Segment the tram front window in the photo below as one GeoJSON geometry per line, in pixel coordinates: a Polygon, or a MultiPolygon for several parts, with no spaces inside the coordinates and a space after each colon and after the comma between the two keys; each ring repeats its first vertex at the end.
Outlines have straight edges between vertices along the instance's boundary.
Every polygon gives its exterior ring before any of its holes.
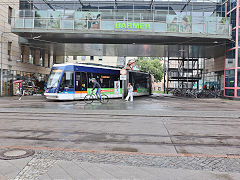
{"type": "Polygon", "coordinates": [[[62,70],[53,70],[50,75],[48,80],[47,87],[48,88],[57,88],[59,80],[62,74],[62,70]]]}
{"type": "Polygon", "coordinates": [[[60,90],[62,91],[67,88],[74,88],[74,72],[73,72],[68,71],[64,72],[60,86],[60,90]]]}

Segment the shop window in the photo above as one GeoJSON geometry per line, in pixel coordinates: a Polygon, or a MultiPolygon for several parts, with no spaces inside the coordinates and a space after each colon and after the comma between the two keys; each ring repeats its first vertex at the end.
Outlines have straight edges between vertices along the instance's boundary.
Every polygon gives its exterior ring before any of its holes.
{"type": "Polygon", "coordinates": [[[82,61],[85,61],[86,57],[87,56],[83,56],[81,57],[82,61]]]}
{"type": "Polygon", "coordinates": [[[239,52],[240,54],[240,49],[238,49],[238,67],[240,67],[240,55],[239,52]]]}
{"type": "Polygon", "coordinates": [[[77,56],[73,56],[73,60],[77,60],[77,56]]]}
{"type": "Polygon", "coordinates": [[[11,24],[12,12],[13,11],[12,7],[9,6],[8,11],[8,23],[11,24]]]}
{"type": "Polygon", "coordinates": [[[237,86],[240,87],[240,70],[238,68],[237,79],[237,86]]]}
{"type": "Polygon", "coordinates": [[[225,89],[225,96],[234,96],[234,89],[225,89]]]}
{"type": "Polygon", "coordinates": [[[69,71],[65,71],[67,72],[64,72],[60,86],[60,90],[62,90],[62,91],[67,88],[74,88],[74,72],[69,71]]]}
{"type": "Polygon", "coordinates": [[[227,51],[226,54],[225,69],[232,68],[236,67],[235,66],[235,49],[233,50],[227,51]]]}
{"type": "Polygon", "coordinates": [[[235,77],[235,70],[233,69],[231,70],[226,70],[225,73],[225,87],[234,87],[235,77]]]}
{"type": "Polygon", "coordinates": [[[240,97],[240,89],[238,89],[237,92],[237,96],[240,97]]]}
{"type": "Polygon", "coordinates": [[[90,60],[94,61],[92,60],[94,60],[94,56],[90,56],[90,60]]]}

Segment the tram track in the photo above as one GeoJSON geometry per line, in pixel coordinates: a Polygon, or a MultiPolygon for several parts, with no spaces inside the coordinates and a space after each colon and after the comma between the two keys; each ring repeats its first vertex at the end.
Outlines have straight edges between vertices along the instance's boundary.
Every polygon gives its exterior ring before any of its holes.
{"type": "Polygon", "coordinates": [[[160,145],[171,146],[193,146],[197,147],[201,146],[210,147],[223,147],[240,148],[240,145],[228,144],[221,143],[223,144],[215,143],[174,143],[160,142],[156,142],[138,141],[129,141],[111,140],[87,140],[81,139],[77,140],[69,139],[48,138],[29,137],[13,136],[1,136],[0,139],[6,139],[11,140],[9,139],[16,140],[27,140],[38,141],[45,142],[43,141],[52,142],[71,142],[76,144],[87,143],[103,143],[107,145],[108,144],[115,144],[142,145],[155,145],[162,146],[160,145]]]}
{"type": "Polygon", "coordinates": [[[20,111],[8,112],[0,112],[0,119],[2,115],[7,114],[8,117],[9,115],[9,114],[16,117],[15,115],[19,116],[20,115],[25,117],[29,115],[33,116],[42,117],[47,117],[53,115],[65,115],[69,117],[74,116],[78,116],[76,117],[80,118],[79,116],[80,114],[82,118],[83,117],[85,116],[86,118],[91,117],[95,117],[96,115],[103,116],[108,116],[112,118],[119,117],[127,117],[125,118],[132,117],[136,117],[163,118],[173,118],[177,117],[186,118],[194,118],[201,119],[205,118],[214,119],[236,119],[240,121],[240,116],[232,117],[234,116],[217,116],[215,113],[214,116],[201,116],[203,117],[188,115],[161,115],[153,114],[155,115],[143,114],[124,114],[124,111],[120,111],[121,113],[121,114],[103,113],[105,112],[97,113],[94,111],[90,111],[92,112],[82,113],[83,112],[80,113],[75,111],[73,112],[62,112],[64,111],[58,112],[43,112],[39,113],[35,112],[24,112],[20,111]]]}

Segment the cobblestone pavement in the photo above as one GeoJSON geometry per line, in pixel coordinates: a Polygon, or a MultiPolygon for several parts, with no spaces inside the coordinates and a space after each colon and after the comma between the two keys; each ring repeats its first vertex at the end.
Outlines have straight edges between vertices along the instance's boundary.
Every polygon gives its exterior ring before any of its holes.
{"type": "Polygon", "coordinates": [[[73,151],[73,152],[61,150],[54,151],[52,150],[36,150],[35,154],[32,158],[13,180],[32,180],[36,179],[45,180],[51,179],[56,180],[87,179],[91,180],[95,179],[100,180],[125,179],[148,180],[161,179],[168,180],[166,179],[185,180],[238,180],[240,177],[240,156],[236,157],[223,157],[200,155],[191,155],[183,154],[178,156],[171,154],[152,154],[121,152],[79,152],[73,151]]]}

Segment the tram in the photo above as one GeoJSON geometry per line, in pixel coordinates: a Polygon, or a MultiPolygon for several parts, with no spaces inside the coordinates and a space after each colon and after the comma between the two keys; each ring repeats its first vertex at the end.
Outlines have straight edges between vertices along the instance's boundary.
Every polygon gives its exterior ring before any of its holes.
{"type": "MultiPolygon", "coordinates": [[[[50,75],[47,84],[47,88],[44,94],[47,99],[54,100],[75,100],[84,99],[85,96],[91,92],[92,86],[91,79],[94,78],[100,83],[101,87],[101,92],[105,94],[110,98],[118,98],[122,97],[123,84],[120,80],[120,68],[99,65],[87,64],[57,64],[52,67],[50,75]]],[[[134,96],[150,95],[151,93],[152,82],[151,81],[151,76],[150,74],[138,71],[127,71],[127,79],[124,84],[125,90],[127,87],[127,83],[129,82],[133,85],[134,91],[134,96]]]]}

